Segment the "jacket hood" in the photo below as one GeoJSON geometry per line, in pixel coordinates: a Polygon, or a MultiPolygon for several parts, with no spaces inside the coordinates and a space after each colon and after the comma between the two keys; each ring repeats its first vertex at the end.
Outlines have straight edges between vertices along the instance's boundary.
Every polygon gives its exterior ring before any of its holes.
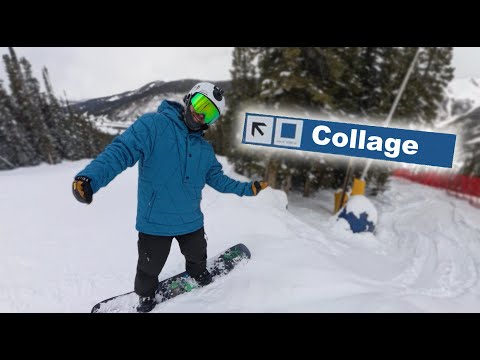
{"type": "Polygon", "coordinates": [[[204,131],[203,130],[195,131],[190,131],[186,125],[184,121],[185,111],[185,106],[177,102],[168,100],[163,100],[159,106],[157,110],[158,113],[163,113],[167,115],[183,132],[194,134],[203,135],[204,131]]]}

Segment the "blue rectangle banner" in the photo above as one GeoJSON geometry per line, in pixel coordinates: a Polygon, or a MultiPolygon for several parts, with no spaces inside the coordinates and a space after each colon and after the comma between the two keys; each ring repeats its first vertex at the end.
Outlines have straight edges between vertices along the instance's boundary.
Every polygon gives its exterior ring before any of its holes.
{"type": "Polygon", "coordinates": [[[357,157],[434,166],[448,168],[452,168],[456,139],[456,135],[432,132],[412,130],[318,120],[304,119],[271,115],[246,113],[242,143],[270,147],[357,157]]]}

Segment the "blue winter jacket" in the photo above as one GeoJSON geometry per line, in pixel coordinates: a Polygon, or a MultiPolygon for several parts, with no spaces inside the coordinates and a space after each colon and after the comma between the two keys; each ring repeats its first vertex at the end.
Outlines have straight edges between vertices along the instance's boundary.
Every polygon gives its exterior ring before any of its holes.
{"type": "Polygon", "coordinates": [[[223,174],[222,166],[216,158],[212,147],[203,137],[201,132],[189,132],[183,120],[184,107],[176,102],[164,100],[160,105],[156,113],[145,114],[138,119],[122,134],[116,137],[111,144],[83,170],[76,175],[90,177],[93,194],[111,182],[114,178],[128,167],[132,167],[139,160],[138,193],[136,229],[141,232],[153,235],[181,235],[195,231],[202,227],[204,219],[200,206],[202,191],[206,183],[221,193],[232,193],[242,196],[253,196],[251,183],[235,181],[223,174]]]}

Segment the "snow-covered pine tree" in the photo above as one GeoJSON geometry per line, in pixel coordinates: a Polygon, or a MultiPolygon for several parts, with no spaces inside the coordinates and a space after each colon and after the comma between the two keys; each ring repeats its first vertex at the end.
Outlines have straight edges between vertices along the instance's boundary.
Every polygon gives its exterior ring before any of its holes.
{"type": "Polygon", "coordinates": [[[3,84],[0,80],[0,165],[0,169],[8,169],[14,167],[29,165],[35,156],[35,151],[25,135],[25,130],[22,125],[16,121],[11,111],[12,107],[10,99],[3,86],[3,84]]]}
{"type": "MultiPolygon", "coordinates": [[[[406,122],[411,123],[427,124],[432,122],[437,116],[442,103],[446,95],[445,91],[447,86],[454,76],[454,69],[451,64],[453,55],[453,48],[449,47],[423,47],[418,60],[411,77],[396,111],[396,116],[406,122]]],[[[405,48],[399,48],[400,56],[395,57],[402,62],[396,67],[400,73],[395,82],[394,86],[398,89],[402,80],[400,75],[405,74],[418,48],[407,47],[405,48]]],[[[391,101],[393,104],[393,95],[391,101]]]]}
{"type": "Polygon", "coordinates": [[[13,48],[9,48],[9,53],[3,56],[7,73],[10,83],[11,97],[11,112],[15,119],[25,130],[28,141],[35,150],[35,157],[31,159],[30,165],[35,165],[43,161],[54,163],[58,158],[53,145],[53,140],[49,133],[40,109],[39,92],[38,83],[33,78],[29,64],[24,58],[19,61],[13,48]]]}
{"type": "Polygon", "coordinates": [[[227,92],[228,106],[226,114],[222,121],[223,137],[222,141],[224,152],[230,162],[233,162],[236,171],[247,176],[259,178],[263,176],[264,170],[264,158],[258,152],[250,151],[239,151],[237,147],[230,145],[242,139],[235,138],[238,134],[235,127],[244,120],[245,115],[244,110],[251,105],[260,105],[259,96],[258,56],[259,48],[249,47],[235,47],[232,55],[231,84],[231,89],[227,92]]]}
{"type": "Polygon", "coordinates": [[[55,96],[49,78],[47,69],[43,69],[42,73],[46,89],[46,93],[41,92],[38,80],[33,76],[31,65],[26,58],[18,59],[14,49],[9,47],[9,53],[3,56],[5,67],[9,82],[10,94],[6,92],[4,88],[0,85],[0,144],[1,168],[32,165],[36,165],[43,161],[50,163],[57,163],[63,159],[76,160],[84,158],[93,158],[112,140],[112,136],[102,133],[82,116],[76,113],[69,107],[67,101],[65,107],[55,96]]]}
{"type": "Polygon", "coordinates": [[[31,65],[26,58],[21,58],[20,63],[23,71],[24,79],[24,89],[27,100],[25,103],[26,119],[29,123],[32,137],[36,139],[36,144],[41,160],[50,164],[54,164],[61,161],[61,148],[57,140],[52,134],[55,129],[56,124],[53,118],[46,117],[49,105],[41,94],[38,80],[33,75],[31,65]]]}
{"type": "Polygon", "coordinates": [[[71,125],[68,121],[67,113],[55,96],[49,75],[48,70],[45,66],[42,70],[42,76],[46,92],[45,94],[42,94],[42,111],[50,133],[54,139],[57,150],[63,159],[75,159],[75,143],[72,139],[73,134],[73,130],[71,125]]]}
{"type": "Polygon", "coordinates": [[[463,151],[464,157],[463,162],[462,173],[466,175],[480,176],[480,109],[477,109],[469,113],[456,119],[456,124],[458,124],[463,141],[463,151]]]}
{"type": "MultiPolygon", "coordinates": [[[[306,117],[310,113],[328,112],[335,108],[335,100],[331,95],[336,84],[344,69],[340,58],[334,48],[301,48],[261,48],[259,56],[259,72],[261,80],[260,99],[268,106],[272,107],[279,112],[293,112],[306,117]]],[[[270,154],[267,158],[264,178],[275,188],[290,188],[300,185],[306,197],[317,188],[318,182],[312,181],[314,172],[319,168],[323,168],[322,156],[313,157],[304,153],[303,159],[290,160],[281,154],[270,154]]]]}

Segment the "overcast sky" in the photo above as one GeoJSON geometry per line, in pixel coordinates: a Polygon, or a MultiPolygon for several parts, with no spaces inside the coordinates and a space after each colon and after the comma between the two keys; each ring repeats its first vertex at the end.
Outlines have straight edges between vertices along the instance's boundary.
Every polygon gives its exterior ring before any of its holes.
{"type": "MultiPolygon", "coordinates": [[[[34,74],[40,79],[41,69],[44,65],[48,68],[55,91],[59,96],[65,90],[69,99],[74,100],[107,96],[138,88],[152,81],[160,80],[167,81],[188,78],[196,78],[206,80],[225,80],[230,79],[231,58],[233,47],[225,47],[209,48],[205,47],[189,48],[176,47],[172,48],[163,47],[153,48],[117,48],[113,47],[105,48],[98,47],[62,48],[39,47],[23,48],[19,47],[14,49],[19,56],[25,56],[33,66],[34,74]]],[[[455,47],[453,64],[456,69],[455,76],[459,78],[466,77],[480,77],[480,47],[455,47]]],[[[0,61],[0,78],[5,80],[4,63],[0,61]]],[[[0,55],[7,53],[8,49],[0,46],[0,55]]]]}

